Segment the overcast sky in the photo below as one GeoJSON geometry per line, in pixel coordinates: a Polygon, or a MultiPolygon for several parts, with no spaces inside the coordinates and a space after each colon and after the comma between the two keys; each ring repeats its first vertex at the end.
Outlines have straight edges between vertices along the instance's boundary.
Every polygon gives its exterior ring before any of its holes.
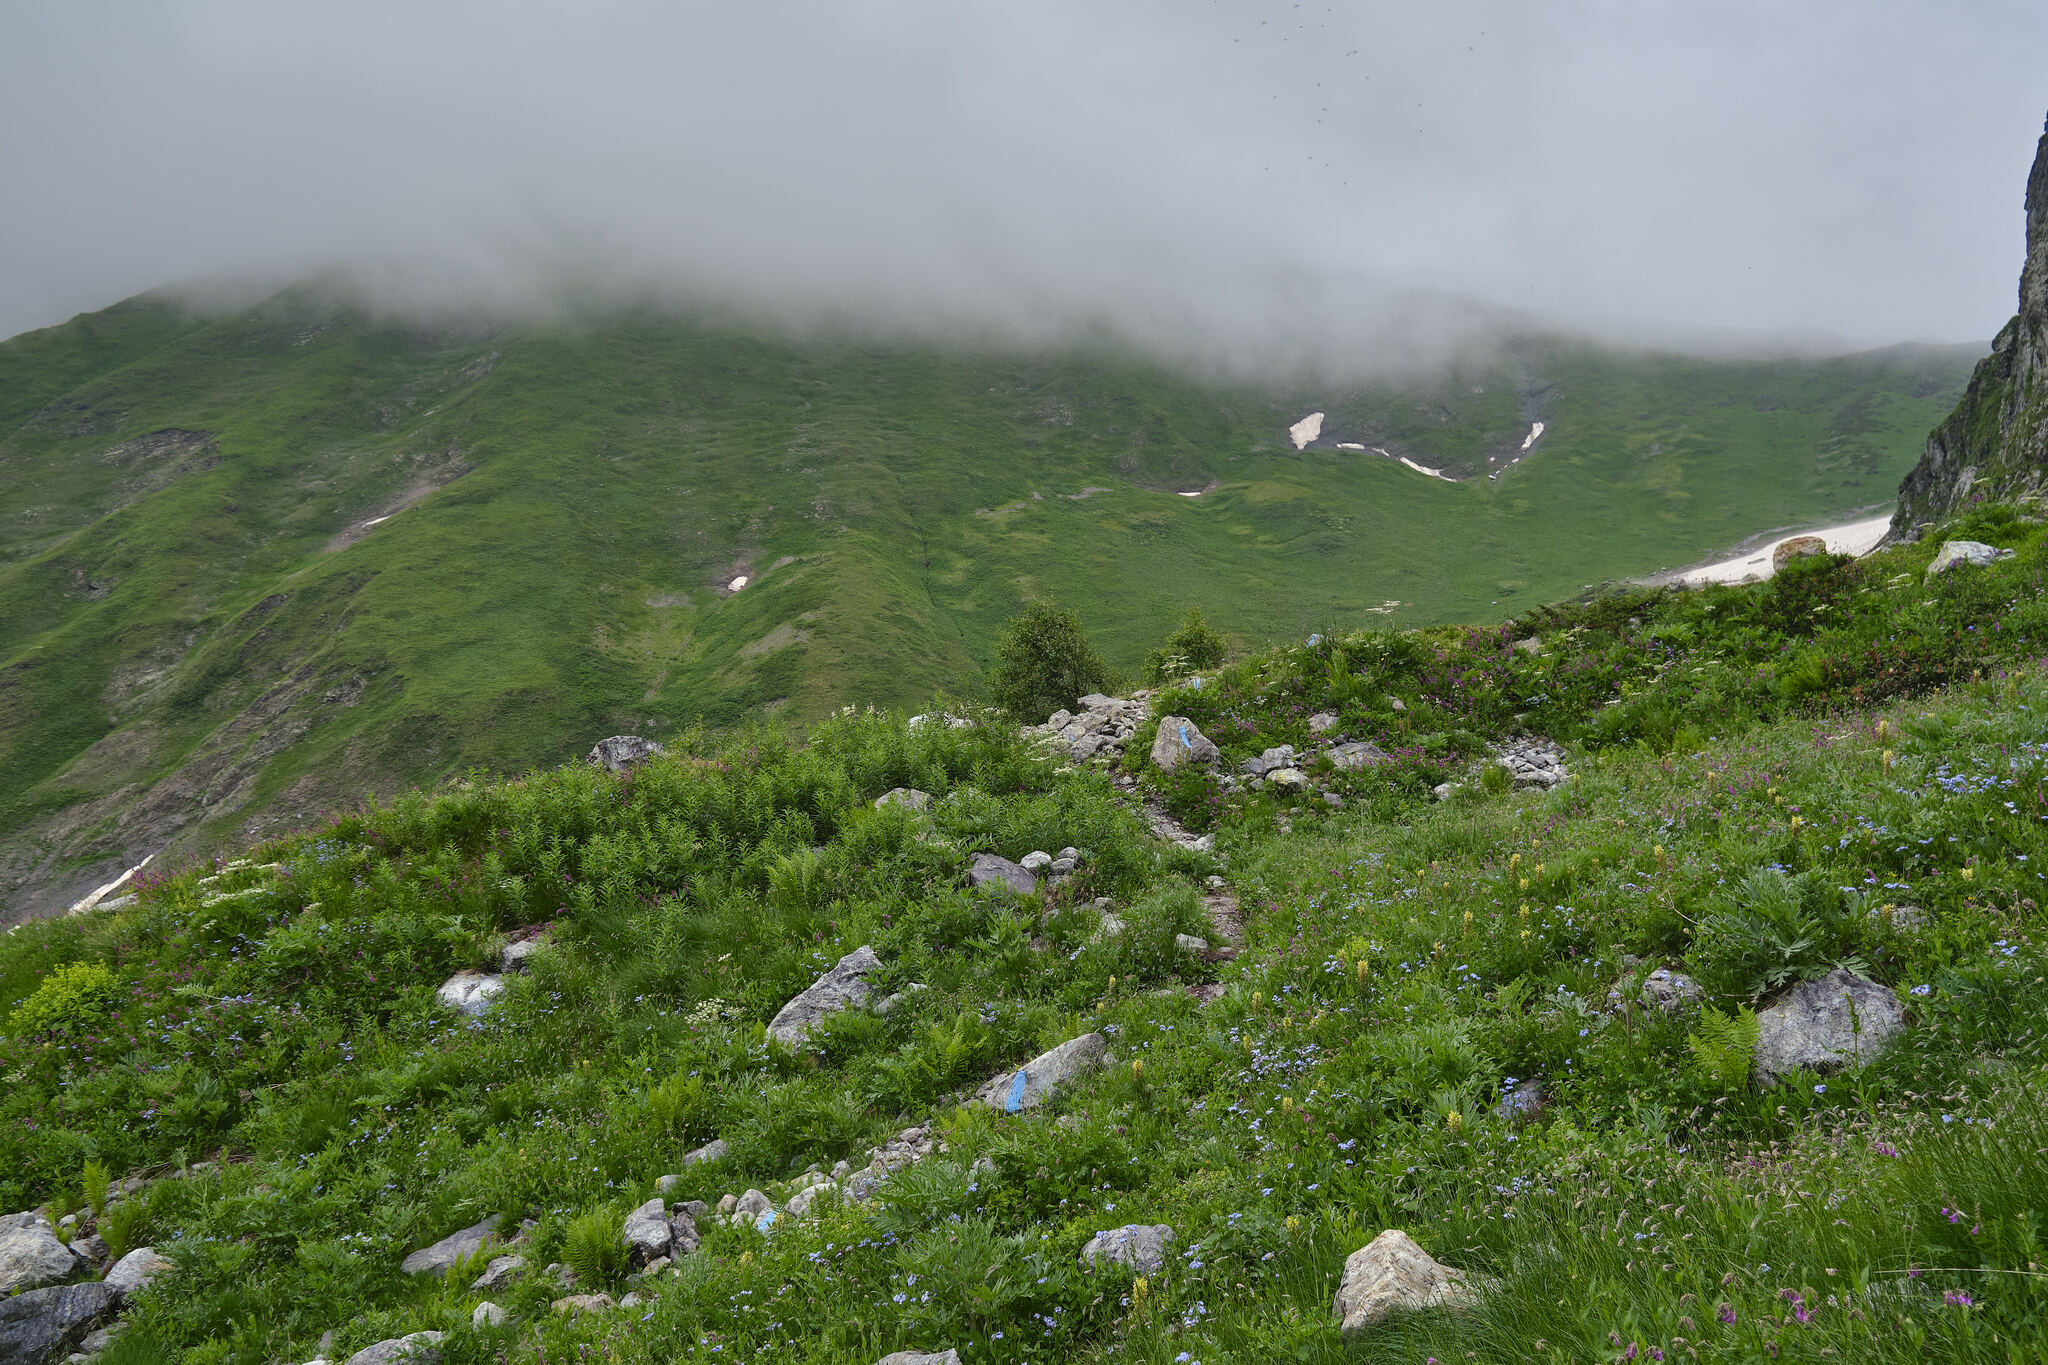
{"type": "Polygon", "coordinates": [[[1857,342],[1987,339],[2014,309],[2025,178],[2048,99],[2048,2],[2032,0],[1403,0],[1330,5],[1290,0],[881,0],[845,4],[659,0],[290,3],[267,0],[68,0],[0,6],[0,334],[47,324],[167,281],[224,273],[279,278],[347,261],[390,302],[535,304],[574,286],[731,301],[788,316],[837,311],[894,322],[986,325],[1030,336],[1104,323],[1172,347],[1248,352],[1313,333],[1353,347],[1399,347],[1422,321],[1381,291],[1440,291],[1619,334],[1826,334],[1857,342]]]}

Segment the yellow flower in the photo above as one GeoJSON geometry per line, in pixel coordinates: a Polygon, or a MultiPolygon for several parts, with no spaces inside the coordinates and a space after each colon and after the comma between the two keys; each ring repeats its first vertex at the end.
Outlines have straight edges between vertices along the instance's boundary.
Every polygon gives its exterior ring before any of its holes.
{"type": "Polygon", "coordinates": [[[1357,981],[1362,985],[1366,980],[1369,973],[1369,966],[1367,958],[1361,956],[1357,962],[1356,973],[1357,981]]]}
{"type": "Polygon", "coordinates": [[[1448,1110],[1445,1116],[1445,1124],[1448,1130],[1456,1132],[1462,1128],[1462,1114],[1456,1110],[1448,1110]]]}
{"type": "Polygon", "coordinates": [[[1960,874],[1964,881],[1968,881],[1973,880],[1973,868],[1966,866],[1960,870],[1960,874]]]}
{"type": "Polygon", "coordinates": [[[1525,893],[1529,890],[1530,884],[1529,878],[1525,877],[1519,879],[1519,890],[1525,893]]]}
{"type": "Polygon", "coordinates": [[[1143,1076],[1143,1066],[1142,1059],[1133,1059],[1131,1068],[1133,1080],[1138,1082],[1142,1082],[1143,1076]]]}
{"type": "Polygon", "coordinates": [[[1131,1292],[1132,1301],[1134,1306],[1142,1304],[1149,1291],[1149,1282],[1146,1277],[1140,1276],[1134,1280],[1131,1292]]]}
{"type": "Polygon", "coordinates": [[[1791,816],[1790,827],[1795,830],[1801,827],[1803,823],[1803,817],[1797,814],[1791,816]]]}
{"type": "Polygon", "coordinates": [[[754,1257],[752,1251],[744,1251],[739,1263],[745,1265],[749,1265],[753,1263],[754,1257]]]}
{"type": "Polygon", "coordinates": [[[1282,1096],[1281,1109],[1283,1114],[1291,1114],[1293,1110],[1293,1102],[1290,1096],[1282,1096]]]}

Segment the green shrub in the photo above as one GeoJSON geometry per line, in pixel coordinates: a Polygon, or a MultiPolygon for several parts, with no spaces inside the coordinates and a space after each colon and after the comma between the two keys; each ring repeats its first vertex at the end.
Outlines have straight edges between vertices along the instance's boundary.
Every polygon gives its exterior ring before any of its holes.
{"type": "Polygon", "coordinates": [[[993,700],[1002,710],[1021,722],[1038,723],[1055,711],[1072,707],[1083,694],[1110,687],[1110,669],[1088,640],[1077,615],[1040,600],[1009,621],[999,633],[989,679],[993,700]]]}
{"type": "Polygon", "coordinates": [[[1697,1030],[1688,1038],[1688,1045],[1702,1072],[1725,1089],[1733,1090],[1746,1084],[1754,1063],[1759,1034],[1756,1012],[1747,1006],[1739,1006],[1728,1016],[1708,1005],[1703,1008],[1697,1030]]]}
{"type": "Polygon", "coordinates": [[[110,1182],[110,1175],[104,1164],[95,1158],[84,1163],[81,1175],[81,1189],[84,1200],[96,1221],[104,1214],[110,1182]]]}
{"type": "Polygon", "coordinates": [[[10,1019],[12,1030],[18,1036],[25,1036],[69,1024],[75,1020],[101,1014],[116,991],[116,980],[110,969],[98,963],[74,962],[60,967],[44,978],[35,991],[15,1009],[10,1019]]]}
{"type": "Polygon", "coordinates": [[[581,1285],[594,1290],[610,1284],[624,1274],[629,1265],[630,1249],[622,1237],[623,1216],[612,1205],[604,1204],[570,1218],[564,1233],[562,1259],[576,1274],[581,1285]]]}
{"type": "Polygon", "coordinates": [[[146,1244],[151,1217],[151,1205],[147,1191],[140,1191],[111,1205],[98,1220],[97,1232],[107,1247],[111,1259],[117,1260],[135,1247],[146,1244]]]}
{"type": "Polygon", "coordinates": [[[1146,678],[1155,687],[1216,668],[1223,662],[1227,649],[1225,638],[1206,624],[1198,608],[1191,608],[1176,631],[1147,656],[1146,678]]]}
{"type": "Polygon", "coordinates": [[[711,1115],[711,1099],[709,1091],[700,1076],[678,1074],[669,1077],[649,1092],[647,1099],[647,1117],[662,1134],[687,1140],[703,1131],[711,1115]]]}

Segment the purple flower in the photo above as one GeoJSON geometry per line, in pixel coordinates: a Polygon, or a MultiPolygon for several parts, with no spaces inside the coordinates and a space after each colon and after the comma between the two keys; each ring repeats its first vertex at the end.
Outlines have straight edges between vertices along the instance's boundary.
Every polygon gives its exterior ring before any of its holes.
{"type": "Polygon", "coordinates": [[[1718,1307],[1716,1315],[1719,1322],[1725,1325],[1734,1325],[1737,1321],[1737,1313],[1732,1305],[1724,1301],[1718,1307]]]}
{"type": "Polygon", "coordinates": [[[1969,1307],[1973,1305],[1973,1298],[1965,1291],[1945,1291],[1944,1296],[1944,1303],[1950,1306],[1969,1307]]]}

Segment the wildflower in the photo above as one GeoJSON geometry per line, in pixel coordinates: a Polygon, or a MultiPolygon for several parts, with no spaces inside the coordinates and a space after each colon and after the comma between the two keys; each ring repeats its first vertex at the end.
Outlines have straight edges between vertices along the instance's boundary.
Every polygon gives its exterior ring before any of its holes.
{"type": "Polygon", "coordinates": [[[1944,1291],[1944,1303],[1949,1306],[1968,1307],[1973,1306],[1973,1299],[1966,1291],[1944,1291]]]}
{"type": "Polygon", "coordinates": [[[1737,1312],[1730,1303],[1723,1301],[1718,1306],[1716,1313],[1717,1320],[1725,1325],[1734,1325],[1737,1320],[1737,1312]]]}

